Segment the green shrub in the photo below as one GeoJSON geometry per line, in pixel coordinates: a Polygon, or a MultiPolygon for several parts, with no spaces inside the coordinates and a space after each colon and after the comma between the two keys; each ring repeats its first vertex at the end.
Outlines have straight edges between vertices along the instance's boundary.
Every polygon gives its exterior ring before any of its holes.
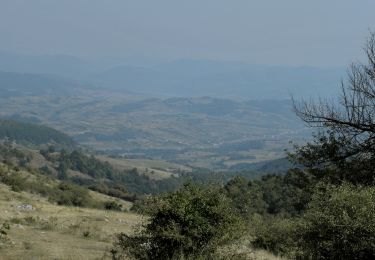
{"type": "Polygon", "coordinates": [[[90,231],[86,230],[82,232],[82,235],[84,238],[88,238],[90,235],[90,231]]]}
{"type": "Polygon", "coordinates": [[[296,249],[295,235],[296,233],[296,227],[295,220],[286,218],[278,217],[263,217],[263,218],[259,215],[254,215],[250,221],[251,227],[251,232],[254,237],[252,244],[255,248],[259,248],[264,249],[273,253],[273,254],[285,256],[287,255],[292,256],[296,249]]]}
{"type": "Polygon", "coordinates": [[[41,167],[40,166],[39,171],[43,174],[48,175],[52,175],[52,172],[50,168],[46,165],[45,165],[41,167]]]}
{"type": "Polygon", "coordinates": [[[303,217],[303,221],[299,226],[300,241],[299,244],[304,258],[310,257],[316,259],[372,259],[375,255],[375,187],[357,187],[349,184],[345,184],[337,187],[319,187],[318,191],[314,196],[307,211],[303,217]]]}
{"type": "Polygon", "coordinates": [[[18,192],[25,190],[26,186],[25,184],[26,180],[19,172],[15,172],[11,173],[1,172],[0,175],[0,181],[9,186],[10,186],[13,191],[18,192]]]}
{"type": "Polygon", "coordinates": [[[8,233],[10,229],[10,225],[6,222],[4,222],[0,227],[0,249],[1,247],[1,246],[8,242],[9,242],[9,240],[8,233]]]}
{"type": "Polygon", "coordinates": [[[104,203],[104,208],[107,210],[121,211],[122,210],[122,206],[121,204],[114,201],[107,201],[105,202],[104,203]]]}
{"type": "Polygon", "coordinates": [[[160,197],[156,196],[152,196],[148,195],[149,196],[144,196],[136,200],[135,201],[130,209],[130,210],[139,214],[146,215],[152,215],[157,211],[158,211],[161,205],[160,204],[162,203],[162,199],[160,197]]]}
{"type": "Polygon", "coordinates": [[[89,194],[88,190],[84,188],[68,183],[60,183],[57,188],[59,188],[58,189],[54,195],[53,193],[50,199],[60,205],[64,205],[82,207],[91,207],[96,206],[93,204],[96,204],[89,194]]]}
{"type": "Polygon", "coordinates": [[[205,188],[201,186],[196,186],[188,184],[176,192],[168,194],[162,197],[157,209],[151,212],[149,223],[139,232],[133,236],[129,236],[125,234],[119,234],[112,250],[113,259],[120,259],[124,257],[133,257],[137,259],[172,259],[195,258],[208,256],[216,251],[218,245],[230,239],[238,228],[240,222],[230,204],[230,200],[226,197],[223,191],[217,188],[205,188]]]}
{"type": "Polygon", "coordinates": [[[231,180],[225,185],[225,191],[227,196],[232,200],[232,204],[243,218],[249,218],[253,213],[266,214],[268,204],[264,201],[261,186],[256,183],[250,182],[243,177],[236,177],[231,180]]]}

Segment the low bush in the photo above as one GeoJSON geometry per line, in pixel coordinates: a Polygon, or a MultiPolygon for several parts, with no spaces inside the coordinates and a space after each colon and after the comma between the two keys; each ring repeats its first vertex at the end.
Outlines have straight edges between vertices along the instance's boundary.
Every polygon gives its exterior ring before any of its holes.
{"type": "Polygon", "coordinates": [[[188,184],[176,192],[165,195],[161,197],[157,209],[150,212],[150,221],[135,235],[131,236],[124,234],[119,234],[115,242],[112,252],[113,259],[121,259],[127,257],[133,257],[137,259],[182,259],[191,258],[208,257],[214,253],[219,245],[224,242],[233,237],[239,226],[240,221],[230,203],[230,199],[225,196],[224,192],[218,188],[198,186],[188,184]]]}
{"type": "Polygon", "coordinates": [[[11,187],[12,190],[16,192],[19,192],[24,190],[26,186],[25,184],[26,182],[26,178],[22,176],[19,172],[14,172],[11,174],[5,171],[0,171],[0,182],[1,182],[11,187]]]}
{"type": "Polygon", "coordinates": [[[105,202],[104,203],[104,209],[108,210],[121,211],[122,209],[122,204],[118,203],[114,201],[107,201],[105,202]]]}
{"type": "Polygon", "coordinates": [[[4,222],[0,227],[0,242],[7,242],[9,240],[8,235],[8,233],[10,229],[10,225],[6,222],[4,222]]]}
{"type": "Polygon", "coordinates": [[[262,217],[259,215],[254,215],[250,221],[251,228],[251,232],[254,237],[252,244],[255,248],[259,248],[264,249],[277,255],[288,256],[292,256],[297,249],[296,238],[297,227],[296,226],[296,220],[280,217],[262,217]]]}
{"type": "Polygon", "coordinates": [[[89,193],[87,189],[68,183],[60,183],[57,188],[56,192],[51,195],[50,198],[51,201],[55,202],[60,205],[64,205],[82,207],[98,207],[97,202],[93,200],[89,193]]]}
{"type": "Polygon", "coordinates": [[[375,252],[375,187],[366,187],[356,186],[349,184],[345,184],[335,187],[319,187],[303,217],[303,221],[299,224],[298,231],[300,236],[299,244],[303,258],[324,259],[373,259],[375,252]]]}

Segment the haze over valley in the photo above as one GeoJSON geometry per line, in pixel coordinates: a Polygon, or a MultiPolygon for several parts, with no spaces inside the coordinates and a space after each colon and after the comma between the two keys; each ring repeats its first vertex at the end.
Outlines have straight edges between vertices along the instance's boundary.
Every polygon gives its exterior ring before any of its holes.
{"type": "Polygon", "coordinates": [[[375,1],[330,0],[303,1],[297,0],[191,0],[187,1],[165,0],[152,1],[114,0],[0,0],[0,259],[162,260],[229,259],[269,260],[296,259],[375,259],[375,1]]]}
{"type": "MultiPolygon", "coordinates": [[[[236,165],[275,159],[285,156],[284,150],[290,140],[303,140],[309,133],[293,113],[290,99],[270,97],[266,92],[273,93],[272,89],[263,86],[265,93],[264,99],[251,99],[250,94],[254,89],[249,87],[237,89],[244,92],[241,98],[226,98],[218,92],[215,98],[203,95],[210,92],[210,87],[205,88],[202,82],[197,85],[200,94],[193,98],[182,93],[190,88],[181,87],[180,95],[172,96],[162,95],[163,88],[155,86],[159,94],[155,95],[151,92],[136,93],[138,87],[130,88],[132,83],[124,83],[109,88],[103,83],[98,84],[64,78],[54,75],[13,72],[0,72],[1,93],[1,109],[0,116],[4,118],[48,125],[69,134],[78,142],[90,149],[132,158],[160,159],[198,167],[214,169],[227,169],[236,165]],[[247,90],[249,98],[245,98],[247,90]]],[[[236,91],[234,86],[232,93],[236,91]]]]}

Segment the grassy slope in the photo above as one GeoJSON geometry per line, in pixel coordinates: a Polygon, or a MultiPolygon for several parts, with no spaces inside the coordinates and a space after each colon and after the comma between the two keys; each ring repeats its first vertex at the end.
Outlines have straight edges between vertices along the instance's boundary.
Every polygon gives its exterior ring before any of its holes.
{"type": "MultiPolygon", "coordinates": [[[[60,206],[50,203],[46,198],[25,192],[12,192],[8,186],[0,184],[0,225],[5,222],[12,224],[9,234],[10,242],[3,247],[0,240],[0,259],[110,259],[109,251],[116,233],[124,232],[129,234],[147,218],[144,216],[127,212],[118,212],[95,209],[60,206]],[[17,207],[24,204],[31,204],[35,210],[24,210],[17,207]]],[[[265,251],[251,249],[249,239],[243,238],[219,249],[224,259],[279,259],[265,251]]],[[[103,201],[114,200],[110,197],[90,190],[90,195],[97,201],[103,201]]],[[[117,202],[122,204],[124,209],[129,209],[132,203],[116,199],[117,202]]],[[[22,169],[21,174],[31,180],[36,177],[22,169]]],[[[53,183],[54,179],[49,181],[53,183]]]]}
{"type": "MultiPolygon", "coordinates": [[[[145,218],[140,215],[126,212],[118,212],[93,209],[59,206],[51,204],[44,198],[24,192],[18,193],[11,191],[8,186],[0,184],[0,223],[10,220],[11,228],[9,233],[10,243],[4,247],[0,249],[0,259],[82,259],[110,259],[109,251],[116,233],[123,232],[130,234],[145,218]],[[36,210],[21,210],[16,207],[25,203],[33,206],[36,210]],[[83,236],[85,232],[90,232],[88,237],[83,236]],[[32,217],[34,222],[26,222],[32,217]]],[[[275,260],[282,259],[262,250],[255,250],[249,247],[249,240],[242,239],[220,249],[221,254],[224,258],[233,259],[240,256],[240,259],[265,259],[275,260]]],[[[95,193],[94,197],[99,198],[104,195],[95,193]]]]}
{"type": "MultiPolygon", "coordinates": [[[[113,238],[113,234],[120,232],[130,233],[133,227],[141,222],[142,217],[135,214],[124,212],[117,212],[83,208],[67,207],[54,205],[39,196],[26,193],[16,193],[10,190],[7,186],[0,184],[0,223],[7,221],[11,221],[11,229],[9,233],[11,244],[0,250],[0,259],[95,259],[103,257],[111,246],[113,238]],[[25,203],[33,205],[36,209],[29,211],[19,209],[16,207],[25,203]],[[34,221],[28,222],[24,220],[29,217],[33,217],[34,221]],[[85,231],[90,233],[86,238],[84,235],[85,231]]],[[[97,198],[101,198],[103,195],[97,193],[93,195],[97,198]]]]}
{"type": "Polygon", "coordinates": [[[130,159],[112,158],[105,156],[97,156],[98,159],[109,162],[114,168],[121,170],[128,170],[133,168],[137,168],[139,173],[148,175],[152,179],[158,180],[171,177],[172,174],[178,170],[186,172],[190,172],[192,169],[189,167],[159,160],[134,159],[130,159]]]}

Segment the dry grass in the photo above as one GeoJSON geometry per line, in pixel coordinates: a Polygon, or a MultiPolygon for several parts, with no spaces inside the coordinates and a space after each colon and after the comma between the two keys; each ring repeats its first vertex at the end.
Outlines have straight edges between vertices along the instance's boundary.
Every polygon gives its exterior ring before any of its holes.
{"type": "MultiPolygon", "coordinates": [[[[0,224],[6,221],[11,225],[9,236],[10,241],[4,247],[0,247],[0,259],[21,259],[25,260],[38,259],[110,259],[109,251],[116,233],[124,232],[129,234],[146,219],[139,215],[133,213],[109,211],[94,209],[59,206],[49,203],[45,198],[24,192],[18,193],[11,191],[8,186],[0,184],[0,224]],[[23,204],[31,204],[35,210],[23,210],[16,207],[23,204]]],[[[239,259],[282,260],[266,251],[251,249],[249,238],[243,238],[223,247],[219,251],[220,259],[239,259]]],[[[91,191],[91,195],[100,200],[107,200],[111,197],[91,191]]],[[[128,202],[120,201],[126,209],[132,205],[128,202]]]]}
{"type": "MultiPolygon", "coordinates": [[[[11,225],[9,234],[10,242],[4,247],[0,249],[0,259],[104,259],[108,258],[108,250],[111,246],[114,234],[121,232],[132,233],[133,227],[141,223],[142,217],[133,213],[108,211],[92,209],[69,207],[53,205],[41,197],[27,193],[17,193],[10,191],[8,187],[4,185],[0,185],[0,224],[7,220],[11,225]],[[36,210],[22,210],[16,207],[23,204],[31,204],[36,210]]],[[[97,198],[103,197],[101,194],[96,194],[97,198]]]]}

